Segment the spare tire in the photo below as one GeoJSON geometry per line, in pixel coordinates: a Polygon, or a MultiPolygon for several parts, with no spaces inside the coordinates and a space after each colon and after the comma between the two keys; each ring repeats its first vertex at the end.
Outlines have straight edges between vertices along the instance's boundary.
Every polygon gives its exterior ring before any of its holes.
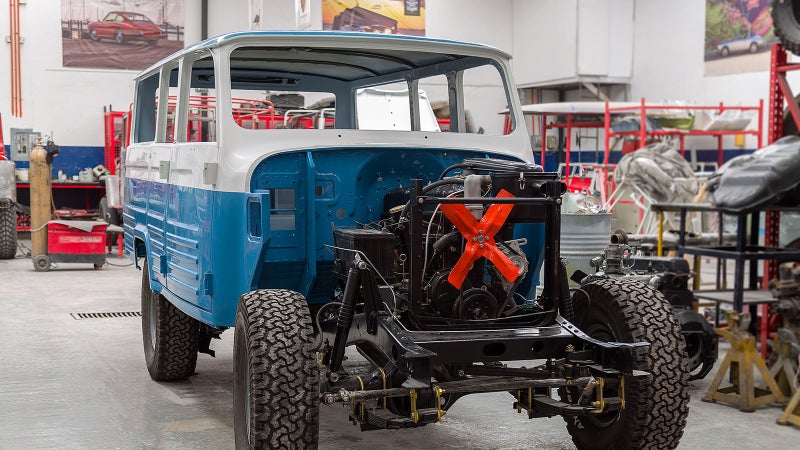
{"type": "Polygon", "coordinates": [[[773,0],[772,5],[772,18],[775,35],[778,37],[785,48],[795,54],[800,56],[800,0],[773,0]]]}

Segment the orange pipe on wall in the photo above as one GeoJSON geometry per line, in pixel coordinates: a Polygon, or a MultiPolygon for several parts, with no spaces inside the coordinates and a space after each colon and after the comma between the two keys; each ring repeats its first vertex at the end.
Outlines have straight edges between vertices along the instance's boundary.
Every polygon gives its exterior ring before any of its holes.
{"type": "Polygon", "coordinates": [[[14,66],[15,62],[14,53],[14,44],[13,46],[14,38],[14,0],[9,0],[9,30],[11,42],[10,43],[10,50],[9,54],[10,58],[9,64],[11,83],[11,111],[13,116],[16,116],[16,85],[14,77],[14,66]]]}
{"type": "Polygon", "coordinates": [[[16,6],[15,4],[16,13],[15,17],[16,21],[16,52],[17,64],[16,66],[17,76],[18,111],[21,118],[23,111],[21,76],[21,42],[20,19],[20,5],[19,0],[15,0],[16,6]]]}
{"type": "Polygon", "coordinates": [[[11,36],[10,55],[11,85],[12,115],[18,117],[22,117],[22,99],[21,76],[21,50],[20,46],[21,42],[20,23],[20,7],[19,0],[9,0],[10,24],[10,38],[11,36]]]}

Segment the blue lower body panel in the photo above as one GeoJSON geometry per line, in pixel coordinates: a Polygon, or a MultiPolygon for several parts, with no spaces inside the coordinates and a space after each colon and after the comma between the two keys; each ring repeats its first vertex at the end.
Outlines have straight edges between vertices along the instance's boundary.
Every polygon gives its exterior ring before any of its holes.
{"type": "MultiPolygon", "coordinates": [[[[335,151],[296,152],[280,154],[263,160],[252,173],[250,192],[222,192],[133,179],[125,179],[126,201],[124,211],[125,249],[132,259],[147,257],[153,288],[193,318],[215,327],[233,327],[239,296],[249,291],[261,288],[285,288],[300,292],[311,303],[330,302],[338,283],[333,274],[333,228],[373,223],[385,217],[388,199],[409,185],[411,179],[420,178],[426,183],[435,180],[445,168],[466,158],[491,156],[482,153],[459,151],[440,152],[404,150],[360,151],[339,149],[335,151]]],[[[515,227],[516,237],[528,237],[528,244],[524,249],[531,263],[529,274],[518,291],[523,294],[535,292],[543,247],[543,224],[520,224],[515,227]]]]}

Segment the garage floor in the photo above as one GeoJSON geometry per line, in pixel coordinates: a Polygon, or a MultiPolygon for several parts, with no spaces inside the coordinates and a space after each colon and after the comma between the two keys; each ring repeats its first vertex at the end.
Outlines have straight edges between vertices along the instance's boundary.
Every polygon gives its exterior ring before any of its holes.
{"type": "MultiPolygon", "coordinates": [[[[74,319],[72,313],[139,311],[140,272],[132,267],[107,266],[97,272],[87,265],[64,264],[48,273],[34,273],[30,259],[0,260],[0,302],[4,311],[0,319],[0,448],[90,448],[94,449],[121,448],[219,449],[233,448],[232,377],[232,332],[228,332],[212,344],[218,356],[200,355],[196,374],[189,381],[177,383],[157,383],[150,380],[143,359],[140,318],[74,319]]],[[[346,411],[339,406],[321,408],[320,449],[362,448],[383,448],[523,449],[574,449],[561,418],[528,420],[510,409],[513,399],[505,393],[477,395],[460,400],[447,414],[447,422],[409,432],[389,431],[363,433],[346,421],[346,411]]],[[[714,372],[706,380],[692,383],[689,421],[680,448],[746,449],[751,448],[789,448],[800,439],[800,429],[775,425],[782,409],[772,406],[747,414],[725,405],[701,403],[714,372]]],[[[122,265],[128,261],[111,257],[110,263],[122,265]]]]}

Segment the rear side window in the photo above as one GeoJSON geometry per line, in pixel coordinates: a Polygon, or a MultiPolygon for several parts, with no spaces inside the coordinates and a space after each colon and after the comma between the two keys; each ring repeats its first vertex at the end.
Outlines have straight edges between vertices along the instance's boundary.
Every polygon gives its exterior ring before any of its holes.
{"type": "Polygon", "coordinates": [[[138,82],[136,89],[136,103],[134,128],[135,126],[134,142],[155,142],[157,106],[157,100],[159,84],[159,74],[157,73],[138,82]]]}

